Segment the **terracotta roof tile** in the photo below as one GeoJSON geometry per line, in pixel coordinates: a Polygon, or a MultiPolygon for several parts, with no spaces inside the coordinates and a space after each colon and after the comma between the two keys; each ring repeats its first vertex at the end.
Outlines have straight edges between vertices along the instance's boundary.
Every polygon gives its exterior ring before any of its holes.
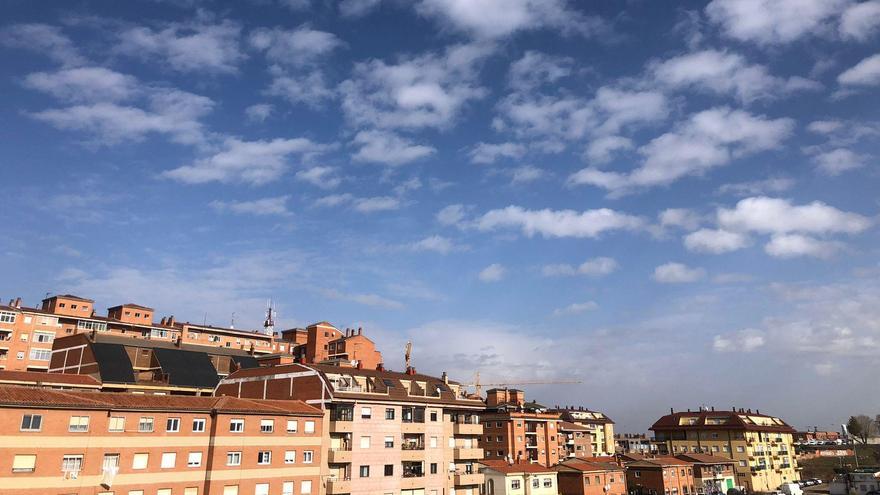
{"type": "Polygon", "coordinates": [[[48,384],[64,384],[86,386],[93,386],[97,387],[101,385],[100,381],[88,375],[24,371],[20,371],[0,370],[0,383],[17,382],[21,382],[37,384],[39,383],[48,384]]]}
{"type": "Polygon", "coordinates": [[[538,464],[522,462],[513,463],[509,463],[503,460],[482,460],[478,462],[486,467],[505,474],[520,473],[550,473],[555,472],[554,468],[542,466],[538,464]]]}

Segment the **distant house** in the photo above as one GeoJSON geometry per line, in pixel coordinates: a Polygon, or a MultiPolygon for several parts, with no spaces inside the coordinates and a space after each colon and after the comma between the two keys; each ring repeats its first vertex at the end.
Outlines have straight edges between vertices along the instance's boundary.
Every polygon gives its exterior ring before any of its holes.
{"type": "Polygon", "coordinates": [[[483,495],[558,495],[557,474],[554,468],[545,467],[535,463],[523,462],[511,463],[501,460],[484,460],[480,462],[484,476],[483,495]]]}
{"type": "Polygon", "coordinates": [[[558,475],[559,491],[560,495],[627,495],[625,469],[616,463],[590,459],[572,458],[561,463],[555,467],[558,475]]]}

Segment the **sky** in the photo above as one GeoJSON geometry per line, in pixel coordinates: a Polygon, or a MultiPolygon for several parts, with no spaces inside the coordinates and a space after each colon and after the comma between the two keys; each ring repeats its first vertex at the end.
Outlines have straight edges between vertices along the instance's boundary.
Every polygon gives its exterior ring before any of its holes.
{"type": "Polygon", "coordinates": [[[880,124],[880,0],[719,0],[670,4],[643,0],[309,0],[73,2],[4,1],[0,7],[0,164],[3,174],[0,296],[34,306],[48,293],[71,293],[95,299],[98,309],[133,301],[180,320],[258,329],[270,298],[277,308],[279,328],[327,320],[340,328],[360,327],[377,342],[391,368],[402,369],[404,343],[411,339],[416,369],[468,382],[478,370],[484,383],[575,380],[581,383],[520,386],[545,405],[580,405],[604,411],[625,431],[643,432],[669,408],[746,407],[781,416],[797,427],[837,428],[852,413],[880,414],[880,273],[878,175],[880,124]]]}

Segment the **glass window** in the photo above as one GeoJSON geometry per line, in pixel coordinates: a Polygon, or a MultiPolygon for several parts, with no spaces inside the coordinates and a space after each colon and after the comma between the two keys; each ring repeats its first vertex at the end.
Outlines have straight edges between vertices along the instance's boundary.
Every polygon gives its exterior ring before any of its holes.
{"type": "Polygon", "coordinates": [[[233,452],[227,452],[227,466],[236,466],[241,464],[241,452],[235,451],[233,452]]]}
{"type": "Polygon", "coordinates": [[[154,417],[140,417],[138,427],[138,432],[153,432],[154,428],[154,417]]]}
{"type": "Polygon", "coordinates": [[[267,464],[271,464],[271,451],[259,451],[258,454],[257,460],[257,464],[265,465],[267,464]]]}
{"type": "Polygon", "coordinates": [[[132,469],[146,469],[148,464],[149,457],[149,453],[136,453],[133,457],[132,465],[132,469]]]}
{"type": "Polygon", "coordinates": [[[288,433],[296,433],[298,429],[298,421],[296,420],[287,420],[287,425],[286,429],[288,433]]]}
{"type": "Polygon", "coordinates": [[[200,467],[202,459],[202,452],[191,452],[188,454],[187,467],[200,467]]]}
{"type": "Polygon", "coordinates": [[[32,360],[45,361],[49,361],[51,357],[51,349],[44,349],[32,348],[30,351],[30,359],[32,360]]]}
{"type": "Polygon", "coordinates": [[[386,408],[385,411],[385,419],[388,420],[394,420],[395,418],[395,410],[392,408],[386,408]]]}
{"type": "Polygon", "coordinates": [[[166,452],[162,454],[160,467],[164,469],[174,468],[176,463],[176,452],[166,452]]]}
{"type": "Polygon", "coordinates": [[[71,416],[69,422],[69,432],[87,432],[89,425],[89,416],[71,416]]]}
{"type": "Polygon", "coordinates": [[[274,432],[274,419],[261,419],[260,425],[260,429],[261,433],[270,433],[274,432]]]}
{"type": "Polygon", "coordinates": [[[371,417],[371,408],[369,407],[361,407],[361,417],[364,419],[370,419],[371,417]]]}
{"type": "Polygon", "coordinates": [[[7,311],[0,311],[0,323],[14,323],[16,319],[16,313],[7,311]]]}
{"type": "Polygon", "coordinates": [[[244,428],[244,419],[232,419],[230,421],[229,432],[243,432],[244,428]]]}
{"type": "Polygon", "coordinates": [[[192,431],[195,432],[204,432],[205,430],[206,424],[206,420],[203,418],[195,418],[197,419],[193,419],[192,427],[192,431]]]}
{"type": "Polygon", "coordinates": [[[172,489],[170,488],[165,488],[161,489],[158,489],[156,495],[172,495],[172,489]]]}
{"type": "Polygon", "coordinates": [[[282,483],[282,494],[280,495],[294,495],[294,482],[292,481],[285,481],[283,482],[282,483]]]}
{"type": "Polygon", "coordinates": [[[361,436],[360,439],[360,448],[363,449],[369,449],[370,447],[371,441],[371,437],[367,436],[361,436]]]}
{"type": "Polygon", "coordinates": [[[394,446],[394,437],[392,436],[385,436],[384,439],[384,447],[387,448],[393,448],[394,446]]]}
{"type": "Polygon", "coordinates": [[[305,421],[304,432],[305,433],[314,433],[315,429],[315,422],[313,421],[305,421]]]}
{"type": "Polygon", "coordinates": [[[123,432],[125,428],[125,417],[110,417],[108,423],[108,432],[123,432]]]}
{"type": "Polygon", "coordinates": [[[295,463],[296,451],[292,450],[288,450],[286,451],[285,452],[284,459],[284,463],[286,464],[290,464],[295,463]]]}
{"type": "Polygon", "coordinates": [[[521,485],[520,480],[513,479],[515,480],[511,480],[511,489],[515,490],[519,490],[521,487],[521,485]]]}
{"type": "Polygon", "coordinates": [[[533,478],[532,481],[532,487],[535,488],[539,488],[540,486],[540,480],[537,478],[533,478]]]}
{"type": "Polygon", "coordinates": [[[312,481],[310,480],[305,480],[301,482],[301,487],[300,491],[301,495],[310,495],[312,492],[312,481]]]}
{"type": "Polygon", "coordinates": [[[166,425],[166,432],[178,432],[180,427],[180,418],[167,418],[166,425]]]}
{"type": "Polygon", "coordinates": [[[384,465],[384,475],[387,476],[393,476],[393,464],[388,464],[384,465]]]}
{"type": "Polygon", "coordinates": [[[543,478],[543,487],[548,488],[552,487],[553,485],[552,478],[543,478]]]}
{"type": "Polygon", "coordinates": [[[228,486],[224,486],[224,488],[223,495],[238,495],[239,491],[238,490],[238,485],[226,485],[228,486]]]}
{"type": "Polygon", "coordinates": [[[369,477],[370,471],[370,467],[367,465],[361,465],[359,469],[359,475],[362,479],[363,478],[369,477]]]}
{"type": "Polygon", "coordinates": [[[259,483],[255,485],[254,495],[269,495],[269,484],[267,483],[259,483]]]}
{"type": "Polygon", "coordinates": [[[34,414],[25,414],[22,418],[20,429],[22,431],[40,431],[41,429],[42,416],[34,414]]]}
{"type": "Polygon", "coordinates": [[[313,451],[309,450],[305,450],[307,451],[303,451],[303,463],[304,463],[308,464],[313,462],[313,451]]]}

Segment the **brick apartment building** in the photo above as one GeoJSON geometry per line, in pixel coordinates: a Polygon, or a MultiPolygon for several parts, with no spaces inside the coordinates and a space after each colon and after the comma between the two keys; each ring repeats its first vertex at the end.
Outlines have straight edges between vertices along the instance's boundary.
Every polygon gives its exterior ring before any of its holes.
{"type": "Polygon", "coordinates": [[[724,456],[698,453],[680,454],[674,457],[694,464],[694,478],[698,495],[711,494],[725,494],[730,489],[736,487],[736,479],[734,467],[735,463],[733,459],[724,456]]]}
{"type": "Polygon", "coordinates": [[[614,462],[576,458],[572,458],[564,461],[555,467],[558,475],[559,495],[627,495],[625,469],[620,465],[614,462]]]}
{"type": "Polygon", "coordinates": [[[592,451],[594,456],[613,456],[616,452],[616,446],[614,438],[614,423],[608,416],[601,412],[592,410],[582,407],[566,406],[568,407],[555,407],[549,411],[558,415],[564,421],[584,426],[590,429],[592,436],[592,451]]]}
{"type": "Polygon", "coordinates": [[[643,433],[615,433],[614,436],[617,453],[635,453],[648,455],[653,454],[658,454],[662,443],[654,439],[643,433]]]}
{"type": "Polygon", "coordinates": [[[516,462],[512,463],[502,460],[484,460],[480,462],[485,479],[482,494],[490,495],[559,495],[557,473],[555,469],[528,462],[516,462]]]}
{"type": "Polygon", "coordinates": [[[780,418],[745,409],[721,411],[702,408],[696,411],[677,412],[673,411],[657,420],[651,428],[658,441],[664,442],[665,450],[673,455],[693,453],[709,453],[732,458],[735,462],[736,480],[735,485],[745,487],[752,491],[772,491],[784,483],[798,480],[799,476],[793,443],[794,429],[780,418]]]}
{"type": "Polygon", "coordinates": [[[592,430],[585,426],[565,421],[560,421],[558,425],[558,434],[560,457],[565,459],[576,458],[584,459],[593,457],[592,445],[593,443],[592,430]]]}
{"type": "Polygon", "coordinates": [[[8,427],[0,439],[0,495],[44,495],[48,493],[90,495],[295,495],[320,494],[320,468],[322,460],[322,411],[298,401],[269,401],[219,397],[166,396],[85,391],[66,391],[16,386],[0,386],[0,422],[8,427]]]}
{"type": "Polygon", "coordinates": [[[419,374],[410,368],[404,373],[380,369],[354,368],[330,365],[290,363],[264,368],[240,370],[223,379],[217,387],[217,395],[280,399],[298,399],[323,408],[327,433],[325,439],[326,462],[322,469],[327,494],[373,495],[390,493],[404,495],[478,495],[483,479],[475,464],[484,456],[477,439],[484,433],[479,415],[484,411],[483,401],[465,396],[462,385],[445,378],[419,374]]]}
{"type": "Polygon", "coordinates": [[[487,390],[486,403],[486,411],[483,415],[484,433],[479,445],[483,448],[486,460],[506,460],[510,462],[525,462],[536,463],[546,467],[553,466],[566,457],[566,452],[560,447],[559,430],[560,419],[558,414],[549,412],[545,406],[532,402],[527,402],[523,391],[518,389],[495,388],[487,390]]]}
{"type": "Polygon", "coordinates": [[[694,477],[693,463],[673,457],[665,456],[646,457],[636,454],[629,455],[625,454],[621,456],[626,468],[626,484],[631,495],[696,495],[696,483],[694,477]]]}

